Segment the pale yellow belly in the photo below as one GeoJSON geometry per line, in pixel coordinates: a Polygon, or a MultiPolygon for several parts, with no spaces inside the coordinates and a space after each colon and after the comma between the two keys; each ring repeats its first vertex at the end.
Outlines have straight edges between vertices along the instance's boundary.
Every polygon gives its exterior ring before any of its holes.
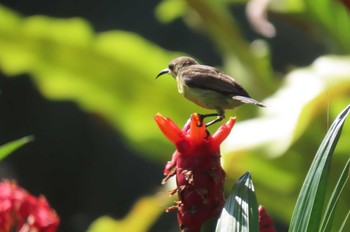
{"type": "Polygon", "coordinates": [[[178,85],[178,89],[179,93],[180,93],[189,100],[204,108],[211,109],[232,109],[242,104],[241,102],[232,99],[230,96],[224,95],[218,92],[211,90],[202,89],[198,88],[190,88],[183,84],[182,85],[178,85]]]}

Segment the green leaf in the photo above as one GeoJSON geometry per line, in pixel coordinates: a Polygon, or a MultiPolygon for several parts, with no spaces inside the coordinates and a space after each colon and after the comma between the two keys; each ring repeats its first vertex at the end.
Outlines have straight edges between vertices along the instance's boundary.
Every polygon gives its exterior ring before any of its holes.
{"type": "Polygon", "coordinates": [[[216,232],[224,232],[228,231],[233,232],[237,231],[242,232],[255,232],[259,231],[258,220],[258,205],[251,176],[249,172],[240,177],[237,181],[228,197],[225,205],[217,224],[216,232]]]}
{"type": "Polygon", "coordinates": [[[346,164],[341,174],[336,186],[328,203],[325,213],[322,223],[321,230],[322,232],[331,231],[332,222],[334,217],[334,210],[336,206],[340,196],[349,178],[349,173],[350,159],[349,159],[346,164]]]}
{"type": "Polygon", "coordinates": [[[177,94],[176,83],[170,76],[156,81],[155,77],[159,71],[166,67],[171,59],[182,54],[167,51],[138,35],[127,31],[112,31],[101,33],[95,33],[88,22],[81,18],[58,19],[45,16],[39,16],[23,17],[0,5],[0,71],[9,76],[14,76],[25,73],[29,75],[43,95],[51,100],[73,100],[85,111],[99,114],[121,132],[135,149],[142,149],[142,154],[155,155],[164,154],[165,140],[160,139],[162,135],[155,128],[152,117],[161,109],[163,113],[174,115],[174,119],[186,121],[193,108],[193,104],[177,94]],[[159,146],[154,146],[154,142],[158,142],[159,146]],[[174,102],[178,104],[168,104],[174,102]]]}
{"type": "Polygon", "coordinates": [[[28,136],[12,141],[1,146],[0,147],[0,160],[4,159],[6,157],[14,151],[22,146],[27,143],[33,141],[33,136],[28,136]]]}
{"type": "Polygon", "coordinates": [[[163,23],[169,23],[182,16],[184,13],[186,9],[186,5],[184,1],[172,0],[162,0],[157,6],[155,10],[155,14],[158,20],[163,23]]]}
{"type": "Polygon", "coordinates": [[[103,216],[96,219],[92,222],[87,231],[90,232],[107,232],[126,231],[124,232],[133,231],[149,231],[152,225],[156,220],[164,211],[164,204],[166,204],[163,200],[168,198],[168,194],[164,195],[165,198],[159,198],[159,192],[153,196],[145,196],[138,199],[125,217],[118,219],[114,219],[108,216],[103,216]]]}
{"type": "Polygon", "coordinates": [[[329,171],[329,167],[331,162],[331,158],[336,145],[341,133],[342,126],[350,110],[350,105],[348,105],[345,110],[342,111],[335,120],[330,128],[318,150],[310,168],[298,197],[296,205],[291,221],[289,231],[293,232],[296,231],[314,232],[319,230],[321,216],[325,198],[326,188],[329,171]]]}
{"type": "Polygon", "coordinates": [[[302,12],[305,8],[305,4],[303,0],[284,0],[280,1],[270,1],[268,7],[272,10],[281,13],[297,13],[302,12]]]}
{"type": "Polygon", "coordinates": [[[330,34],[334,39],[337,43],[340,49],[339,50],[344,53],[350,53],[350,15],[348,10],[345,6],[341,1],[327,0],[308,0],[303,2],[305,2],[306,10],[306,14],[314,19],[316,23],[318,23],[326,30],[326,34],[330,34]]]}
{"type": "Polygon", "coordinates": [[[343,232],[344,228],[345,228],[346,224],[347,223],[350,216],[350,210],[349,210],[345,218],[344,219],[342,224],[339,230],[339,232],[343,232]]]}

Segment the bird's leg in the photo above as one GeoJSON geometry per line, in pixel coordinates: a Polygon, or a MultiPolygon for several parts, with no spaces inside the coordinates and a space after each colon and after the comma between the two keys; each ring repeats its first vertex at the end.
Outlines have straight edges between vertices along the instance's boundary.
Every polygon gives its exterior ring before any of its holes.
{"type": "Polygon", "coordinates": [[[196,126],[198,126],[198,127],[202,126],[203,120],[208,117],[212,117],[217,116],[217,118],[207,123],[206,126],[207,127],[217,122],[222,121],[225,117],[225,112],[223,110],[219,109],[217,109],[217,113],[207,114],[197,114],[200,116],[201,120],[200,124],[196,126]]]}
{"type": "MultiPolygon", "coordinates": [[[[200,116],[200,120],[199,124],[196,125],[199,127],[201,127],[203,124],[204,119],[208,117],[212,117],[217,116],[218,118],[219,114],[215,113],[211,113],[213,114],[198,114],[199,118],[200,116]]],[[[207,124],[206,125],[207,127],[207,124]]]]}
{"type": "Polygon", "coordinates": [[[225,118],[225,114],[224,113],[220,115],[218,113],[218,117],[215,119],[207,123],[206,126],[207,127],[216,123],[223,120],[225,118]]]}

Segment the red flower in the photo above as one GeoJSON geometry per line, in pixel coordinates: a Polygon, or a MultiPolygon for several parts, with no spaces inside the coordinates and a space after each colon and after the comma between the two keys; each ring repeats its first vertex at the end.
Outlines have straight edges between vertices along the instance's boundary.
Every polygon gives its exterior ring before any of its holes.
{"type": "Polygon", "coordinates": [[[182,231],[200,231],[201,225],[208,219],[219,216],[224,204],[224,197],[223,193],[225,173],[220,164],[220,153],[219,146],[228,135],[233,127],[236,118],[231,118],[225,125],[224,123],[212,137],[208,132],[199,115],[193,114],[190,121],[184,127],[181,131],[170,119],[157,114],[155,117],[156,122],[163,133],[171,142],[175,144],[177,150],[174,153],[171,161],[167,162],[164,172],[165,177],[162,182],[164,184],[171,176],[176,175],[177,188],[171,192],[171,194],[178,193],[179,199],[174,206],[168,208],[167,211],[178,209],[177,213],[179,225],[182,231]]]}
{"type": "Polygon", "coordinates": [[[258,210],[259,212],[259,232],[274,232],[276,231],[273,224],[272,220],[268,214],[267,215],[266,209],[262,206],[260,205],[258,210]]]}
{"type": "Polygon", "coordinates": [[[16,231],[22,231],[20,232],[30,231],[53,232],[57,231],[57,228],[59,223],[59,219],[55,211],[51,209],[44,196],[37,198],[31,195],[23,189],[17,186],[15,182],[5,180],[0,183],[0,232],[5,232],[10,231],[16,228],[16,231]]]}

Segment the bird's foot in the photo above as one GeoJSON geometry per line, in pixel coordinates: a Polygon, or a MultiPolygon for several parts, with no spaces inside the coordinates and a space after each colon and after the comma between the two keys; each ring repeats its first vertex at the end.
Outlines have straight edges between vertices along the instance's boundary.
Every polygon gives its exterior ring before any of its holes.
{"type": "Polygon", "coordinates": [[[204,125],[207,127],[214,124],[215,123],[221,121],[225,118],[225,115],[223,114],[213,113],[211,114],[198,114],[199,118],[200,116],[200,120],[199,124],[196,125],[199,127],[201,127],[203,124],[204,119],[208,117],[212,117],[216,116],[217,118],[211,121],[204,125]]]}

